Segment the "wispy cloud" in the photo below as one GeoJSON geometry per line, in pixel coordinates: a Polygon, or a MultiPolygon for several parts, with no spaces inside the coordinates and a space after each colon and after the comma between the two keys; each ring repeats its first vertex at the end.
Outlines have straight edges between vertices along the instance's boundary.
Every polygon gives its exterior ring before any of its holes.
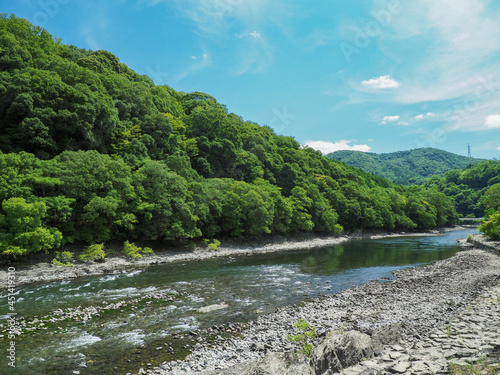
{"type": "Polygon", "coordinates": [[[305,145],[308,146],[325,154],[331,153],[336,151],[345,150],[358,151],[367,152],[371,150],[371,147],[367,145],[349,145],[353,142],[349,140],[340,140],[336,142],[320,141],[306,141],[305,145]]]}
{"type": "MultiPolygon", "coordinates": [[[[265,0],[242,1],[244,0],[174,0],[178,10],[184,16],[193,21],[202,32],[212,34],[227,31],[230,26],[232,21],[236,20],[246,25],[256,25],[261,20],[265,18],[265,9],[269,6],[265,0]]],[[[161,0],[150,0],[156,4],[161,0]]],[[[172,1],[170,0],[162,0],[163,1],[172,1]]]]}
{"type": "Polygon", "coordinates": [[[212,64],[212,60],[210,55],[206,52],[202,52],[204,53],[200,56],[190,56],[193,61],[185,70],[178,74],[173,77],[174,81],[178,82],[179,81],[187,77],[192,74],[202,70],[208,67],[212,64]]]}
{"type": "Polygon", "coordinates": [[[399,120],[398,125],[404,126],[408,126],[409,124],[408,122],[404,121],[400,121],[399,120]]]}
{"type": "Polygon", "coordinates": [[[500,13],[489,8],[489,2],[480,0],[416,0],[411,2],[405,2],[405,10],[392,21],[392,28],[383,36],[393,48],[389,52],[394,55],[400,54],[402,60],[407,51],[404,47],[405,43],[416,40],[424,41],[425,53],[416,55],[404,66],[410,71],[405,80],[405,85],[398,93],[397,101],[404,103],[415,103],[453,99],[473,94],[477,84],[477,76],[483,76],[500,69],[500,62],[495,56],[500,50],[500,13]],[[394,48],[395,44],[402,48],[394,48]]]}
{"type": "Polygon", "coordinates": [[[371,88],[376,89],[383,89],[398,88],[401,84],[395,80],[390,77],[390,75],[386,75],[374,78],[373,78],[369,80],[362,80],[361,85],[371,88]]]}

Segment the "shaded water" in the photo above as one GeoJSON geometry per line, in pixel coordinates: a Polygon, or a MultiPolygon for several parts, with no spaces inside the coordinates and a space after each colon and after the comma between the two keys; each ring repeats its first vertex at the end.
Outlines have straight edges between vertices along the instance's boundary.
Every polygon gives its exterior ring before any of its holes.
{"type": "MultiPolygon", "coordinates": [[[[392,272],[398,269],[424,264],[453,256],[459,249],[455,241],[477,231],[470,229],[465,231],[454,231],[441,236],[394,238],[374,240],[357,240],[322,248],[195,262],[161,265],[139,270],[24,287],[19,289],[17,295],[16,310],[19,316],[30,319],[36,316],[41,319],[56,310],[79,306],[103,306],[120,301],[130,302],[149,294],[164,293],[174,296],[174,301],[143,300],[115,310],[103,311],[88,321],[72,320],[53,323],[47,322],[44,329],[26,333],[16,339],[17,370],[5,373],[40,374],[71,374],[75,369],[82,374],[118,374],[136,370],[142,366],[153,365],[188,354],[191,341],[171,337],[225,322],[247,321],[264,312],[322,294],[334,293],[375,279],[392,278],[392,272]],[[199,307],[225,303],[227,308],[207,313],[198,313],[199,307]],[[168,344],[175,348],[174,355],[165,351],[168,344]]],[[[1,307],[0,314],[6,314],[6,291],[0,294],[1,307]]],[[[6,356],[0,357],[0,374],[6,367],[6,356]]],[[[6,335],[0,346],[2,353],[6,353],[6,335]]],[[[8,318],[0,315],[1,324],[8,318]]]]}

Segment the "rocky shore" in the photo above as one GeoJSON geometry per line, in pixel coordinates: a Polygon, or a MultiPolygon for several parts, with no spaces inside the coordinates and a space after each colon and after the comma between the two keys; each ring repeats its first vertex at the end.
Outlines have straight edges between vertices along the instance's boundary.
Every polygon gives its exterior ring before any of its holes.
{"type": "MultiPolygon", "coordinates": [[[[174,248],[155,248],[155,255],[137,259],[114,256],[107,257],[103,263],[87,262],[75,262],[74,267],[60,266],[55,266],[48,262],[40,262],[33,264],[14,264],[16,280],[16,286],[40,282],[48,282],[73,278],[111,273],[121,270],[143,268],[158,264],[191,261],[201,261],[212,258],[220,258],[232,256],[249,256],[257,254],[311,248],[317,248],[336,244],[358,238],[371,238],[438,235],[441,233],[437,230],[424,233],[389,233],[381,231],[377,232],[363,233],[359,232],[344,236],[319,236],[312,234],[299,235],[292,237],[276,236],[257,238],[230,239],[224,240],[218,250],[211,250],[206,247],[200,246],[193,250],[174,248]]],[[[0,289],[6,289],[8,275],[7,266],[0,270],[0,289]]]]}
{"type": "MultiPolygon", "coordinates": [[[[223,375],[332,374],[440,374],[449,373],[450,368],[470,362],[487,361],[499,362],[500,338],[500,258],[496,251],[473,248],[471,244],[452,258],[426,266],[397,271],[395,280],[373,282],[333,295],[320,298],[300,306],[285,307],[252,322],[239,338],[228,339],[214,346],[202,345],[183,361],[166,363],[152,370],[140,370],[140,374],[160,375],[185,374],[223,375]],[[295,324],[301,319],[309,323],[314,332],[308,339],[296,341],[289,339],[302,333],[295,324]],[[306,341],[312,345],[312,350],[304,350],[306,341]],[[306,351],[307,355],[297,354],[306,351]]],[[[498,369],[495,364],[486,363],[486,369],[498,369]]]]}

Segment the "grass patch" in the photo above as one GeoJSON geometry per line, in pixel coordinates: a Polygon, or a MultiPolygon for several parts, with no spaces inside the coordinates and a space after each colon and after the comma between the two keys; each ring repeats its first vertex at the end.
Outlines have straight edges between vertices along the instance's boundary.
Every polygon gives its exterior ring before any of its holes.
{"type": "Polygon", "coordinates": [[[464,365],[461,365],[453,363],[450,364],[450,374],[453,375],[498,375],[500,372],[500,363],[487,364],[484,359],[479,360],[479,361],[464,365]]]}

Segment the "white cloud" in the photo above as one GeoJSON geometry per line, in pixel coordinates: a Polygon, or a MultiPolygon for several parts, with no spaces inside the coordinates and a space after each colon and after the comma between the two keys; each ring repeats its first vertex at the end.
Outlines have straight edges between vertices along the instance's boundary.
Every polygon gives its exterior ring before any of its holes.
{"type": "Polygon", "coordinates": [[[409,125],[409,123],[404,121],[400,121],[399,123],[398,121],[398,125],[407,126],[409,125]]]}
{"type": "Polygon", "coordinates": [[[333,142],[321,141],[306,141],[305,145],[320,151],[324,154],[332,153],[333,152],[343,150],[347,150],[367,152],[371,150],[371,147],[367,145],[349,145],[353,141],[345,140],[340,140],[334,143],[333,142]]]}
{"type": "Polygon", "coordinates": [[[454,109],[443,114],[443,118],[447,123],[444,129],[449,132],[456,131],[467,132],[488,131],[486,130],[497,129],[495,125],[498,119],[498,101],[496,95],[492,95],[489,99],[483,101],[477,102],[477,105],[469,107],[462,106],[454,106],[454,109]]]}
{"type": "Polygon", "coordinates": [[[488,128],[500,128],[500,114],[493,114],[495,115],[490,115],[486,117],[484,124],[485,127],[488,128]]]}
{"type": "Polygon", "coordinates": [[[253,38],[257,38],[256,39],[261,37],[261,34],[259,32],[255,31],[254,31],[251,33],[250,34],[253,38]]]}
{"type": "Polygon", "coordinates": [[[392,116],[384,116],[382,122],[380,123],[385,124],[388,122],[394,122],[399,120],[400,118],[400,116],[396,115],[392,116]]]}
{"type": "Polygon", "coordinates": [[[372,88],[376,89],[380,89],[397,88],[400,86],[400,83],[390,77],[390,75],[386,75],[375,78],[373,78],[369,80],[365,80],[361,82],[361,85],[372,88]]]}
{"type": "MultiPolygon", "coordinates": [[[[384,43],[380,47],[387,56],[405,67],[405,86],[398,91],[396,100],[402,103],[417,103],[462,98],[475,95],[482,87],[479,77],[486,77],[493,72],[499,71],[500,61],[496,57],[500,50],[500,14],[496,3],[491,1],[477,0],[415,0],[404,3],[404,11],[390,19],[390,25],[383,30],[384,43]],[[425,54],[407,56],[408,49],[416,39],[425,47],[425,54]]],[[[385,0],[375,0],[373,10],[378,11],[387,6],[385,0]]]]}
{"type": "Polygon", "coordinates": [[[425,114],[420,114],[414,117],[418,120],[425,119],[436,117],[436,114],[431,112],[429,112],[425,114]]]}
{"type": "Polygon", "coordinates": [[[500,150],[500,146],[496,148],[499,152],[500,150]]]}

